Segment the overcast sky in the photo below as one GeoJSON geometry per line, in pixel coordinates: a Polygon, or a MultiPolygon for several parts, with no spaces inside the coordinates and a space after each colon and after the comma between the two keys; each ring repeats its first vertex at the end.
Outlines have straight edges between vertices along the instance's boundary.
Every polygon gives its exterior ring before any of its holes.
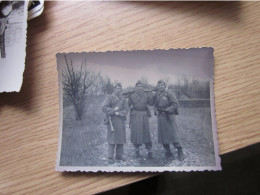
{"type": "MultiPolygon", "coordinates": [[[[93,70],[100,72],[104,76],[111,77],[112,81],[117,80],[122,83],[123,87],[134,86],[136,81],[144,77],[147,79],[150,84],[156,85],[159,79],[170,78],[170,82],[175,82],[177,75],[183,74],[200,79],[207,80],[211,78],[213,74],[214,67],[213,48],[194,48],[192,49],[181,49],[142,51],[124,51],[104,52],[72,53],[66,54],[68,59],[73,61],[74,66],[78,67],[86,58],[87,65],[93,70]]],[[[57,54],[57,61],[59,67],[65,65],[64,54],[57,54]]]]}

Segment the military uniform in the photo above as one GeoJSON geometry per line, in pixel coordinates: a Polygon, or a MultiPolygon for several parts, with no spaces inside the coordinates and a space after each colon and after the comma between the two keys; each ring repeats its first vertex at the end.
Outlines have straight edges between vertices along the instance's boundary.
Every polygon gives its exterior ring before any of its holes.
{"type": "Polygon", "coordinates": [[[117,96],[116,94],[112,94],[112,95],[107,96],[103,104],[102,111],[105,112],[110,119],[110,122],[113,124],[107,123],[108,132],[107,130],[107,141],[109,145],[108,152],[108,158],[113,160],[114,156],[114,151],[116,148],[116,159],[122,159],[123,153],[123,146],[126,142],[126,134],[125,123],[126,117],[124,117],[128,114],[129,110],[126,99],[125,98],[121,96],[117,96]],[[115,108],[118,107],[120,115],[116,115],[115,112],[115,108]]]}
{"type": "Polygon", "coordinates": [[[1,55],[0,53],[1,58],[6,58],[5,47],[5,31],[7,28],[8,19],[7,18],[11,13],[13,8],[12,6],[12,2],[6,1],[2,1],[0,5],[0,49],[1,55]]]}
{"type": "Polygon", "coordinates": [[[150,112],[148,106],[149,105],[153,106],[153,102],[151,97],[143,91],[139,91],[138,93],[136,92],[130,95],[129,99],[128,104],[131,109],[130,114],[130,119],[131,137],[131,141],[135,147],[136,151],[136,155],[138,158],[139,154],[139,147],[143,144],[145,144],[146,149],[148,149],[148,153],[149,157],[152,157],[151,149],[152,147],[152,143],[149,128],[149,122],[150,112]]]}
{"type": "Polygon", "coordinates": [[[156,112],[158,116],[158,142],[161,143],[166,151],[166,157],[172,156],[172,154],[170,148],[170,144],[173,144],[176,149],[177,147],[178,151],[179,157],[183,158],[182,147],[180,143],[180,139],[179,138],[175,115],[178,114],[178,102],[176,96],[171,92],[167,90],[163,90],[165,91],[157,91],[155,98],[155,109],[159,111],[156,112]]]}

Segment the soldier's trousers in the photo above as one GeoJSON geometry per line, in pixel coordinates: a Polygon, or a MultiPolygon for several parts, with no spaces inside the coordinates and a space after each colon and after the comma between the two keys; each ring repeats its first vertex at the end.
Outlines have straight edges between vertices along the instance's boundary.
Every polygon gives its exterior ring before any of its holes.
{"type": "MultiPolygon", "coordinates": [[[[152,143],[145,143],[145,148],[149,150],[152,148],[152,143]]],[[[139,147],[143,144],[133,144],[135,148],[136,151],[139,151],[139,147]]]]}
{"type": "Polygon", "coordinates": [[[113,159],[114,157],[114,152],[116,149],[116,158],[121,158],[123,155],[123,144],[109,144],[108,149],[108,158],[113,159]]]}
{"type": "Polygon", "coordinates": [[[5,47],[5,30],[4,32],[1,36],[0,34],[0,48],[1,54],[0,58],[6,58],[5,47]]]}

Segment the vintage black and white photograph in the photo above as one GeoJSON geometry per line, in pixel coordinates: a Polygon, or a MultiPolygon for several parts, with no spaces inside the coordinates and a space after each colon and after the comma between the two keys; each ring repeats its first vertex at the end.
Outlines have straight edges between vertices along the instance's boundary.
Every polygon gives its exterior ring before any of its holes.
{"type": "Polygon", "coordinates": [[[220,160],[218,147],[214,100],[214,63],[213,48],[193,48],[189,49],[147,50],[70,53],[60,53],[56,54],[59,79],[60,109],[59,141],[56,171],[80,171],[93,172],[102,171],[106,172],[121,171],[126,172],[143,171],[148,172],[221,170],[220,160]]]}
{"type": "Polygon", "coordinates": [[[22,83],[24,67],[25,66],[26,44],[27,15],[27,9],[28,1],[1,1],[0,4],[0,92],[5,91],[19,91],[22,83]]]}

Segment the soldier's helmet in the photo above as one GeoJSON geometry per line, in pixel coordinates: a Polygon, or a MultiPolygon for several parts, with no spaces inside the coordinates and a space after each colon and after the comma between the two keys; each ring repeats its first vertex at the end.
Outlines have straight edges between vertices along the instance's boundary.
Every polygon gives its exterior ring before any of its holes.
{"type": "Polygon", "coordinates": [[[119,82],[115,84],[114,88],[119,87],[123,88],[122,87],[121,82],[120,84],[119,82]]]}
{"type": "Polygon", "coordinates": [[[160,84],[164,84],[166,86],[165,82],[163,80],[159,80],[157,83],[157,85],[160,84]]]}
{"type": "Polygon", "coordinates": [[[135,86],[139,85],[137,84],[142,84],[143,86],[143,83],[139,80],[138,80],[135,86]]]}

